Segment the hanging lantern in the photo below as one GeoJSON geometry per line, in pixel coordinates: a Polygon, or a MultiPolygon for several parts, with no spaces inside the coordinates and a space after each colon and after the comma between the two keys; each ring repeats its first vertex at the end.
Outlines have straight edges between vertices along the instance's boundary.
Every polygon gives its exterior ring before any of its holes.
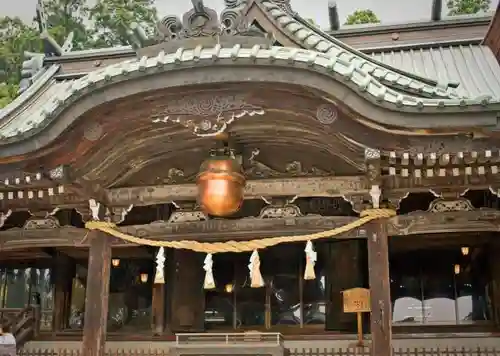
{"type": "Polygon", "coordinates": [[[147,273],[141,273],[140,276],[140,280],[142,283],[146,283],[147,282],[149,277],[147,273]]]}
{"type": "Polygon", "coordinates": [[[460,274],[461,269],[459,264],[455,264],[454,267],[454,273],[458,275],[459,274],[460,274]]]}
{"type": "Polygon", "coordinates": [[[245,183],[246,181],[241,166],[231,153],[226,150],[221,154],[213,156],[209,159],[202,163],[197,179],[199,204],[204,212],[209,215],[222,217],[231,215],[239,210],[243,202],[245,183]]]}
{"type": "Polygon", "coordinates": [[[120,259],[116,258],[112,259],[112,266],[114,267],[118,267],[120,264],[120,259]]]}
{"type": "Polygon", "coordinates": [[[469,253],[469,248],[467,247],[462,247],[461,250],[463,256],[467,256],[469,253]]]}

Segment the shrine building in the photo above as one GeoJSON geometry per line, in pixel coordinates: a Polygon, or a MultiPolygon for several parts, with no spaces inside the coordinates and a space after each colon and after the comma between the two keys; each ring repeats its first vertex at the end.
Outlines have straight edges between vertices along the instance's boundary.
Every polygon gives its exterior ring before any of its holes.
{"type": "MultiPolygon", "coordinates": [[[[0,113],[0,323],[11,327],[19,343],[29,347],[70,342],[86,356],[102,356],[104,348],[114,342],[173,343],[176,334],[280,333],[287,343],[315,340],[315,345],[356,340],[357,314],[344,312],[343,292],[356,288],[370,289],[368,312],[362,314],[362,324],[373,355],[388,356],[394,343],[413,338],[446,339],[449,345],[471,339],[478,345],[498,344],[500,327],[500,90],[500,15],[489,14],[440,19],[440,1],[435,0],[432,21],[405,25],[339,26],[337,8],[329,6],[331,29],[324,31],[294,11],[288,0],[225,0],[225,9],[219,13],[194,0],[192,9],[181,17],[165,16],[158,25],[159,37],[149,38],[139,25],[129,29],[132,46],[73,52],[70,38],[60,45],[44,32],[46,53],[26,53],[20,95],[0,113]]],[[[39,8],[39,21],[43,24],[43,9],[39,8]]]]}

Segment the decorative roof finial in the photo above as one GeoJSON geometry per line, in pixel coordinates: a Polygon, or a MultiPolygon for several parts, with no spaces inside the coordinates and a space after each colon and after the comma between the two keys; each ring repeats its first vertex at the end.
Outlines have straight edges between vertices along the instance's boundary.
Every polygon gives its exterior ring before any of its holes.
{"type": "Polygon", "coordinates": [[[336,2],[334,0],[330,0],[328,4],[328,12],[329,16],[330,28],[333,31],[339,30],[340,26],[339,16],[336,2]]]}
{"type": "Polygon", "coordinates": [[[44,52],[46,56],[61,56],[63,53],[71,51],[72,48],[73,34],[72,32],[68,35],[63,46],[59,45],[56,41],[50,34],[48,30],[49,29],[49,25],[44,5],[43,0],[38,0],[36,10],[36,20],[40,33],[40,38],[42,39],[44,46],[44,52]]]}
{"type": "Polygon", "coordinates": [[[203,0],[191,0],[193,7],[194,12],[197,14],[201,14],[205,13],[205,7],[203,3],[203,0]]]}
{"type": "MultiPolygon", "coordinates": [[[[191,0],[193,8],[182,16],[182,21],[176,16],[167,16],[162,19],[158,25],[158,29],[162,36],[165,42],[196,37],[218,37],[226,35],[257,35],[244,20],[243,12],[248,3],[248,0],[224,0],[226,7],[219,16],[215,10],[204,6],[203,0],[191,0]]],[[[290,0],[272,0],[279,4],[288,4],[290,0]]]]}
{"type": "Polygon", "coordinates": [[[42,33],[46,31],[47,29],[47,17],[45,12],[45,8],[43,2],[43,0],[38,0],[38,2],[36,8],[36,21],[38,25],[39,29],[39,32],[42,33]]]}
{"type": "Polygon", "coordinates": [[[441,20],[442,12],[442,0],[433,0],[432,4],[431,17],[432,21],[439,21],[441,20]]]}

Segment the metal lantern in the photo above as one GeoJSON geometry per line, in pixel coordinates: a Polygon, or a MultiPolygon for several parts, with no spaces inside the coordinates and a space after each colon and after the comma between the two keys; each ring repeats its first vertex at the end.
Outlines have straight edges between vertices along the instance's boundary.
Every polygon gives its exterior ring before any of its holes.
{"type": "Polygon", "coordinates": [[[244,197],[244,190],[246,181],[240,164],[231,153],[226,152],[221,155],[215,155],[203,162],[200,168],[200,172],[197,177],[198,193],[198,199],[202,209],[208,215],[223,217],[228,216],[238,211],[241,207],[244,197]]]}

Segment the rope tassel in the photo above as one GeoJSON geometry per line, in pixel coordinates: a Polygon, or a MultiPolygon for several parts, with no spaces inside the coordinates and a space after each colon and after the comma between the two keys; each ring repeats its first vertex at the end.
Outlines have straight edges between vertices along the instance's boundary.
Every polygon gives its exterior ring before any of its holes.
{"type": "Polygon", "coordinates": [[[314,250],[312,242],[309,240],[306,244],[305,250],[306,264],[304,274],[304,279],[307,280],[313,280],[316,278],[315,271],[315,266],[317,259],[317,252],[315,251],[314,250]]]}
{"type": "Polygon", "coordinates": [[[260,269],[260,259],[259,254],[257,250],[254,250],[250,258],[250,262],[248,266],[250,274],[251,287],[254,288],[259,288],[264,286],[264,283],[262,275],[260,269]]]}
{"type": "Polygon", "coordinates": [[[205,270],[204,289],[210,290],[216,288],[213,272],[213,255],[210,253],[205,256],[203,269],[205,270]]]}
{"type": "Polygon", "coordinates": [[[156,259],[156,271],[154,280],[154,284],[163,284],[165,283],[164,272],[165,257],[164,252],[164,248],[160,247],[157,254],[156,259]]]}

